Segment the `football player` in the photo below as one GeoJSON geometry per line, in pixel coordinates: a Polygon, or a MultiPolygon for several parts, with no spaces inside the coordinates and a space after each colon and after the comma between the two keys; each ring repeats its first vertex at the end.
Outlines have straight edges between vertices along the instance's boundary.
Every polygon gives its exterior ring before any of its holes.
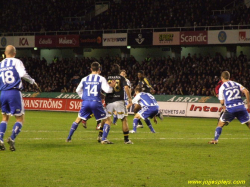
{"type": "Polygon", "coordinates": [[[24,63],[15,57],[16,53],[16,49],[13,45],[9,45],[5,47],[5,52],[6,58],[0,62],[0,83],[1,99],[0,97],[2,108],[2,120],[0,124],[0,150],[5,150],[3,138],[6,131],[7,125],[10,115],[14,115],[16,119],[12,132],[11,136],[6,140],[9,145],[11,151],[16,151],[15,145],[15,141],[14,141],[16,137],[20,132],[23,125],[24,117],[24,108],[22,96],[21,92],[22,88],[22,82],[21,78],[30,83],[35,85],[39,88],[34,79],[31,78],[27,73],[23,64],[24,63]]]}
{"type": "Polygon", "coordinates": [[[241,97],[241,92],[242,92],[246,95],[247,108],[250,109],[249,95],[249,91],[244,87],[240,84],[236,82],[230,80],[230,73],[227,71],[223,71],[221,75],[221,79],[223,83],[220,88],[219,90],[219,94],[218,98],[220,101],[221,105],[225,108],[225,112],[221,116],[217,126],[215,132],[214,140],[207,142],[210,144],[217,144],[220,136],[222,132],[222,128],[228,123],[229,123],[236,117],[242,124],[246,124],[250,129],[250,122],[249,115],[244,105],[244,103],[241,97]]]}
{"type": "MultiPolygon", "coordinates": [[[[138,78],[139,80],[137,86],[141,87],[142,91],[142,92],[154,94],[155,91],[154,90],[150,84],[149,81],[145,76],[143,71],[141,70],[139,71],[138,72],[138,78]]],[[[159,112],[155,115],[161,120],[163,120],[163,115],[161,111],[157,111],[159,112]]],[[[136,127],[139,128],[143,128],[143,125],[141,121],[139,119],[138,123],[140,124],[136,127]]],[[[137,107],[135,107],[134,113],[137,113],[140,108],[139,106],[137,107]]]]}
{"type": "Polygon", "coordinates": [[[154,118],[155,123],[157,123],[156,118],[156,114],[158,113],[159,107],[157,102],[154,97],[154,96],[149,93],[142,92],[142,88],[137,86],[135,89],[135,93],[136,95],[132,101],[133,104],[139,104],[141,107],[141,109],[135,114],[133,122],[133,130],[130,131],[130,133],[136,133],[138,122],[141,118],[145,121],[152,133],[155,133],[155,131],[149,119],[147,118],[154,118]]]}
{"type": "MultiPolygon", "coordinates": [[[[82,120],[87,120],[91,116],[89,115],[94,114],[96,121],[101,120],[103,120],[104,125],[109,125],[112,123],[111,119],[107,115],[106,111],[103,106],[102,103],[101,94],[101,90],[102,90],[107,93],[111,93],[113,92],[113,88],[116,84],[115,81],[110,81],[110,84],[108,84],[107,80],[103,77],[99,75],[100,68],[100,64],[97,62],[93,62],[91,65],[91,69],[92,73],[82,79],[78,86],[76,90],[77,94],[82,98],[82,105],[80,110],[76,119],[73,123],[70,130],[69,134],[66,140],[66,142],[70,142],[73,134],[82,120]]],[[[107,144],[110,142],[105,138],[100,142],[103,144],[107,144]]]]}
{"type": "MultiPolygon", "coordinates": [[[[131,105],[132,104],[132,100],[128,85],[127,84],[126,79],[122,76],[120,74],[120,66],[117,64],[113,64],[111,70],[112,75],[108,75],[108,80],[109,82],[113,80],[115,80],[116,84],[113,93],[110,93],[106,94],[105,100],[106,104],[106,108],[108,112],[109,117],[110,116],[112,115],[115,110],[116,110],[118,119],[121,119],[122,123],[122,129],[124,137],[124,143],[127,144],[133,144],[133,142],[129,140],[129,129],[127,119],[128,112],[126,106],[125,107],[124,93],[124,89],[128,97],[128,101],[131,105]]],[[[98,137],[100,142],[100,139],[105,139],[108,135],[110,127],[110,125],[103,125],[103,131],[101,126],[98,137]]]]}
{"type": "MultiPolygon", "coordinates": [[[[123,71],[122,69],[120,75],[124,77],[126,79],[127,85],[128,85],[130,94],[131,94],[131,85],[130,81],[126,78],[127,74],[126,75],[126,70],[123,69],[123,71]]],[[[124,96],[125,106],[129,105],[128,104],[128,94],[127,96],[125,89],[124,91],[124,96]]],[[[113,123],[115,126],[118,118],[117,117],[117,112],[115,111],[113,115],[113,123]]]]}

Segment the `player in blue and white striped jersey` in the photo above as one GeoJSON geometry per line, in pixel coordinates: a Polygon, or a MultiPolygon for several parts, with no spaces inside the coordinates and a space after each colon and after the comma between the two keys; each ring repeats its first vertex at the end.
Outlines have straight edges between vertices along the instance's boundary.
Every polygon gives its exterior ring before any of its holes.
{"type": "Polygon", "coordinates": [[[3,138],[6,131],[8,121],[10,115],[14,115],[16,118],[16,122],[13,127],[12,134],[7,140],[7,141],[10,146],[10,151],[15,151],[15,141],[14,141],[16,137],[20,132],[23,125],[24,115],[24,106],[22,96],[20,91],[23,87],[22,80],[23,79],[31,84],[35,84],[38,87],[34,80],[28,75],[23,64],[19,59],[15,58],[16,50],[13,45],[7,45],[5,51],[6,58],[1,62],[0,67],[0,86],[1,96],[0,101],[1,99],[2,116],[2,120],[0,124],[0,150],[5,150],[3,138]]]}
{"type": "Polygon", "coordinates": [[[157,112],[158,114],[159,106],[154,96],[149,93],[141,92],[142,90],[142,88],[137,86],[135,89],[135,93],[136,95],[132,101],[133,104],[139,104],[141,107],[141,109],[135,114],[133,122],[133,130],[130,131],[130,133],[134,133],[136,132],[139,119],[142,118],[146,123],[151,131],[151,132],[155,133],[155,131],[149,119],[147,118],[154,118],[154,122],[156,123],[157,122],[156,117],[157,112]]]}
{"type": "Polygon", "coordinates": [[[209,144],[217,144],[222,131],[222,128],[229,123],[236,117],[242,124],[246,124],[250,129],[250,120],[249,115],[246,109],[243,101],[241,96],[241,92],[245,93],[247,104],[248,109],[250,109],[249,92],[247,89],[240,84],[236,82],[230,80],[230,74],[228,71],[224,71],[221,75],[221,79],[223,83],[221,86],[219,90],[219,94],[218,98],[220,102],[224,107],[225,111],[220,118],[219,122],[215,131],[215,135],[214,140],[210,141],[209,144]]]}
{"type": "MultiPolygon", "coordinates": [[[[113,92],[113,88],[117,82],[113,81],[109,84],[105,78],[99,75],[100,68],[100,64],[97,62],[93,62],[91,65],[91,70],[93,72],[89,75],[83,78],[79,84],[76,90],[77,94],[82,98],[82,105],[77,118],[76,119],[73,123],[67,139],[68,140],[65,141],[70,142],[73,134],[82,120],[86,120],[89,119],[91,114],[94,114],[96,121],[101,120],[103,120],[103,123],[107,124],[109,127],[112,122],[111,120],[107,115],[106,111],[104,108],[102,104],[101,91],[102,90],[107,93],[111,93],[113,92]]],[[[109,144],[112,142],[110,142],[106,139],[101,141],[102,144],[109,144]]]]}

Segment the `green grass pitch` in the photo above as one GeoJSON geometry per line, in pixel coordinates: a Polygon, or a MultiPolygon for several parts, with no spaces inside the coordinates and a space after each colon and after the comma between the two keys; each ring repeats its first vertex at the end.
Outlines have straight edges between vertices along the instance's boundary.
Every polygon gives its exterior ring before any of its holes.
{"type": "MultiPolygon", "coordinates": [[[[11,152],[6,140],[11,133],[15,117],[11,117],[4,139],[5,141],[6,150],[0,152],[0,187],[93,187],[97,186],[102,187],[158,187],[215,186],[250,186],[250,130],[244,125],[235,120],[228,126],[223,128],[222,134],[218,145],[209,145],[208,141],[212,139],[214,135],[214,131],[217,124],[217,119],[170,117],[166,117],[156,125],[154,127],[157,133],[151,133],[146,125],[135,134],[130,134],[130,138],[135,144],[126,146],[123,142],[123,136],[121,128],[121,122],[119,121],[117,126],[112,125],[108,139],[116,144],[110,145],[103,145],[96,142],[98,131],[94,129],[96,124],[94,119],[90,119],[87,124],[89,128],[85,129],[80,125],[74,135],[71,143],[66,143],[65,140],[69,132],[72,123],[77,116],[77,113],[26,111],[25,122],[21,132],[16,140],[16,152],[11,152]],[[245,181],[245,184],[215,185],[190,184],[189,181],[222,181],[245,181]]],[[[133,116],[129,116],[129,126],[132,127],[133,116]]]]}

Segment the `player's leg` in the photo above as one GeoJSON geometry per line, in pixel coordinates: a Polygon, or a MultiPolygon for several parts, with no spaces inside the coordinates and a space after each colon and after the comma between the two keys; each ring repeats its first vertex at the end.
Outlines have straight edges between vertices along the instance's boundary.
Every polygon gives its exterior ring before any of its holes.
{"type": "Polygon", "coordinates": [[[101,143],[104,144],[113,144],[113,142],[110,142],[107,138],[110,130],[110,126],[112,122],[110,117],[107,117],[107,118],[103,120],[104,125],[103,126],[103,131],[101,143]]]}
{"type": "MultiPolygon", "coordinates": [[[[134,114],[136,115],[139,110],[141,110],[141,106],[139,104],[135,104],[134,107],[134,114]]],[[[138,119],[136,127],[139,128],[143,128],[143,125],[140,119],[138,119]]]]}
{"type": "Polygon", "coordinates": [[[159,111],[159,107],[157,106],[151,106],[146,108],[145,109],[143,113],[144,114],[140,114],[144,117],[144,120],[152,133],[155,133],[155,131],[150,120],[148,119],[154,117],[155,119],[156,121],[156,117],[155,117],[158,113],[159,111]]]}
{"type": "Polygon", "coordinates": [[[214,140],[213,138],[213,140],[208,142],[210,144],[217,144],[218,142],[218,140],[222,132],[222,128],[227,124],[231,122],[235,117],[235,114],[234,113],[230,113],[227,111],[225,111],[222,115],[215,130],[214,140]]]}
{"type": "Polygon", "coordinates": [[[101,120],[101,123],[98,136],[97,140],[100,144],[102,140],[103,131],[103,127],[105,123],[105,120],[101,120]]]}
{"type": "Polygon", "coordinates": [[[111,122],[115,125],[118,125],[116,124],[118,119],[117,116],[117,112],[115,110],[113,113],[113,122],[111,122]]]}
{"type": "Polygon", "coordinates": [[[13,127],[11,136],[7,139],[7,143],[9,144],[11,152],[16,150],[15,145],[15,140],[18,134],[20,133],[23,126],[24,118],[24,104],[22,98],[21,92],[17,90],[10,90],[12,91],[8,92],[9,96],[9,101],[10,113],[15,116],[16,120],[16,121],[13,127]]]}
{"type": "Polygon", "coordinates": [[[136,133],[137,129],[137,126],[139,121],[141,117],[138,113],[136,113],[133,120],[133,130],[130,131],[130,133],[136,133]]]}
{"type": "Polygon", "coordinates": [[[96,126],[96,130],[100,130],[101,126],[101,120],[98,120],[96,126]]]}
{"type": "Polygon", "coordinates": [[[2,114],[2,120],[0,124],[0,151],[5,150],[4,142],[3,137],[4,139],[4,135],[5,133],[7,128],[7,124],[9,119],[9,115],[5,114],[2,114]]]}
{"type": "Polygon", "coordinates": [[[124,143],[127,144],[133,144],[133,142],[129,140],[129,129],[127,117],[128,116],[128,112],[124,101],[116,101],[115,104],[115,110],[117,111],[117,115],[118,119],[121,119],[122,123],[122,128],[124,139],[124,143]]]}
{"type": "Polygon", "coordinates": [[[79,116],[78,116],[74,122],[72,123],[70,131],[68,136],[66,140],[66,142],[70,142],[74,133],[77,129],[79,124],[82,120],[79,116]]]}
{"type": "Polygon", "coordinates": [[[250,120],[249,115],[247,111],[248,110],[244,110],[242,111],[236,112],[236,116],[237,118],[241,123],[242,124],[246,124],[247,127],[250,128],[250,120]]]}
{"type": "Polygon", "coordinates": [[[98,140],[99,143],[101,138],[101,144],[113,144],[113,142],[110,142],[107,138],[110,130],[110,126],[112,122],[111,118],[110,117],[113,112],[113,108],[112,103],[111,103],[107,105],[107,109],[110,110],[107,112],[103,106],[102,103],[96,102],[92,102],[91,108],[93,113],[94,113],[96,120],[102,120],[102,124],[103,124],[101,128],[100,129],[97,140],[98,140]]]}
{"type": "Polygon", "coordinates": [[[144,120],[152,133],[155,133],[155,131],[150,120],[147,118],[144,120]]]}

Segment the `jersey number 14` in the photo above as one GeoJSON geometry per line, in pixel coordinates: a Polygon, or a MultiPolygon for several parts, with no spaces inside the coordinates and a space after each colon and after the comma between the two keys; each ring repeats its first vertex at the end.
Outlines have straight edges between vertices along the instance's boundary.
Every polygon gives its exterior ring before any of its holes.
{"type": "Polygon", "coordinates": [[[87,90],[87,95],[90,96],[92,95],[97,96],[98,94],[97,89],[97,85],[91,85],[93,86],[89,85],[84,88],[87,90]]]}

